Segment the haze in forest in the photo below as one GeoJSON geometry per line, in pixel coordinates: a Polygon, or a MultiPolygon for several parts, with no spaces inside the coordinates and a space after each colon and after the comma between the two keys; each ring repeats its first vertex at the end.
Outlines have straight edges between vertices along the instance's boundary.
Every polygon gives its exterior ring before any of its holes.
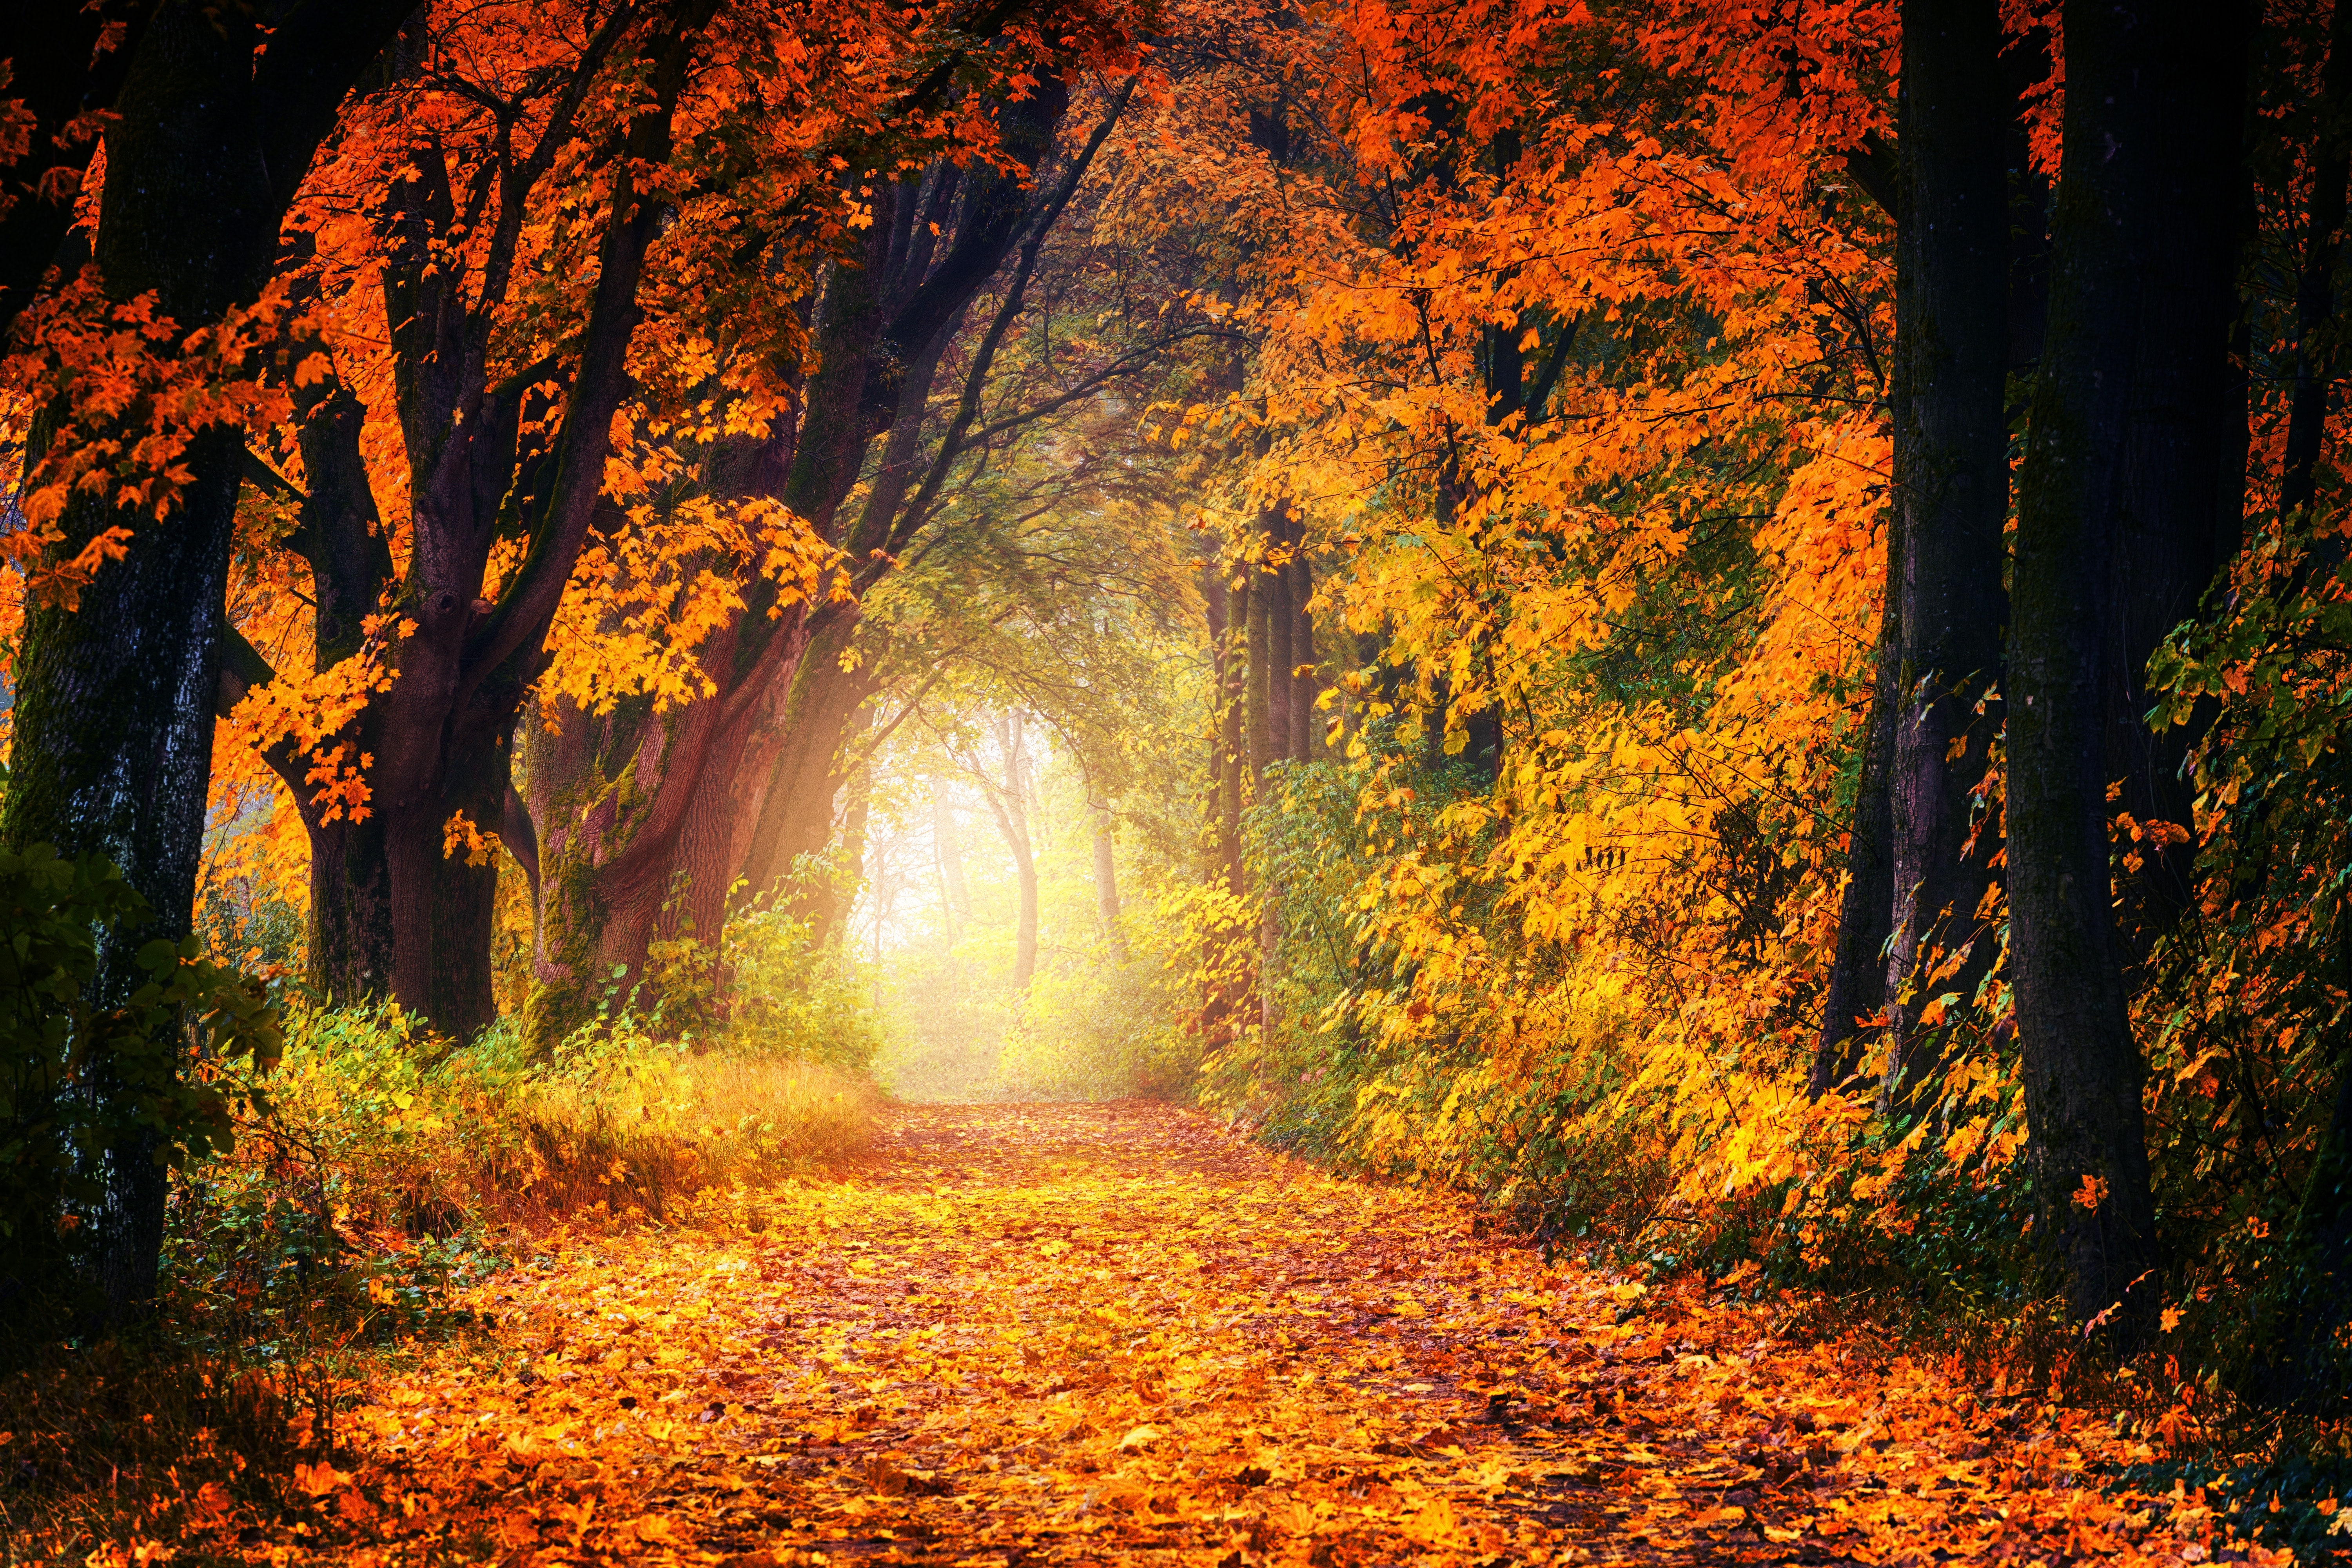
{"type": "MultiPolygon", "coordinates": [[[[403,1492],[372,1394],[398,1358],[415,1410],[495,1385],[499,1421],[614,1457],[721,1427],[856,1494],[856,1510],[777,1500],[778,1553],[884,1550],[870,1494],[936,1536],[963,1484],[1024,1499],[989,1550],[1104,1531],[1224,1563],[1550,1552],[1601,1528],[1543,1491],[1713,1488],[1695,1523],[1811,1561],[1864,1550],[1852,1497],[1977,1464],[1948,1552],[2056,1560],[2056,1494],[2098,1495],[2097,1549],[2199,1563],[2336,1534],[2352,1339],[2351,567],[2343,474],[2352,7],[2329,0],[1684,0],[1281,7],[1114,0],[296,0],[263,8],[95,0],[22,7],[0,26],[0,1512],[77,1562],[153,1561],[166,1538],[379,1548],[395,1531],[614,1556],[689,1549],[639,1493],[610,1520],[491,1510],[454,1448],[403,1492]],[[1037,1489],[929,1441],[950,1405],[859,1403],[830,1381],[853,1327],[990,1411],[1055,1405],[1037,1489]],[[1018,1274],[982,1242],[1054,1265],[1018,1365],[948,1345],[943,1280],[1018,1274]],[[1219,1181],[1267,1204],[1301,1172],[1324,1208],[1246,1285],[1205,1278],[1219,1181]],[[695,1279],[761,1281],[688,1367],[581,1328],[625,1257],[639,1322],[694,1322],[695,1279]],[[1154,1341],[1088,1256],[1129,1247],[1171,1306],[1242,1341],[1154,1341]],[[1328,1369],[1433,1405],[1423,1425],[1307,1390],[1328,1369]],[[1341,1194],[1453,1239],[1407,1257],[1339,1214],[1341,1194]],[[1123,1181],[1154,1184],[1169,1233],[1140,1244],[1104,1217],[1123,1181]],[[1791,1387],[1726,1381],[1748,1336],[1790,1335],[1791,1387]],[[1680,1343],[1717,1403],[1642,1415],[1680,1343]],[[1249,1338],[1294,1290],[1321,1325],[1308,1352],[1249,1338]],[[1643,1469],[1702,1428],[1723,1474],[1643,1469]],[[751,1410],[740,1353],[800,1403],[751,1410]]],[[[722,1499],[694,1539],[759,1547],[722,1499]]]]}

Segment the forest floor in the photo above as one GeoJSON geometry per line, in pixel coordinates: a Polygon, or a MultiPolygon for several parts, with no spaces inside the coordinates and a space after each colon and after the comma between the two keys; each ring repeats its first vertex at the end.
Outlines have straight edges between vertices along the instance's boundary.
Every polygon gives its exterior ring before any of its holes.
{"type": "Polygon", "coordinates": [[[1440,1194],[1341,1180],[1248,1146],[1195,1113],[1132,1104],[891,1108],[866,1162],[845,1179],[741,1194],[658,1227],[552,1236],[476,1295],[496,1329],[385,1376],[332,1435],[341,1459],[300,1469],[305,1517],[245,1553],[344,1562],[935,1563],[1895,1563],[2237,1560],[2198,1494],[2135,1498],[2099,1482],[2132,1455],[2109,1425],[1850,1334],[1826,1341],[1777,1331],[1773,1308],[1708,1298],[1701,1281],[1651,1289],[1479,1234],[1469,1206],[1440,1194]]]}

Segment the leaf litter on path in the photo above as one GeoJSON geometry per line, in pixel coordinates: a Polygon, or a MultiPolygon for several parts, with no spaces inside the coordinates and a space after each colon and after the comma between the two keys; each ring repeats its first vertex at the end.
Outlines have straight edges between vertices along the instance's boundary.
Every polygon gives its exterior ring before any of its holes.
{"type": "Polygon", "coordinates": [[[2102,1489],[2097,1477],[2144,1454],[2084,1415],[1971,1386],[1949,1367],[1774,1336],[1769,1311],[1562,1263],[1475,1233],[1470,1205],[1444,1194],[1343,1180],[1245,1145],[1201,1115],[1161,1105],[899,1107],[887,1113],[873,1158],[845,1180],[734,1194],[671,1226],[551,1241],[547,1257],[483,1285],[467,1304],[496,1318],[500,1354],[451,1350],[375,1389],[343,1426],[347,1457],[305,1471],[303,1516],[240,1549],[351,1563],[1867,1563],[2290,1561],[2228,1539],[2198,1493],[2142,1497],[2102,1489]]]}

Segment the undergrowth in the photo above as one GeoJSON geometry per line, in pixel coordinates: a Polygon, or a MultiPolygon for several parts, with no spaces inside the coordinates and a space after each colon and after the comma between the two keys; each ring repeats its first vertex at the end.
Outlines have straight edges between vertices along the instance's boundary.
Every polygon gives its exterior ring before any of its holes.
{"type": "Polygon", "coordinates": [[[1695,1035],[1660,1007],[1676,993],[1654,974],[1634,985],[1638,931],[1609,943],[1531,942],[1471,871],[1488,839],[1474,805],[1483,787],[1454,764],[1380,764],[1282,768],[1245,824],[1255,900],[1234,922],[1256,959],[1256,995],[1199,1076],[1201,1099],[1263,1142],[1355,1173],[1454,1188],[1480,1201],[1486,1219],[1550,1255],[1571,1254],[1645,1279],[1692,1275],[1780,1311],[1782,1331],[1949,1361],[1991,1395],[2095,1411],[2143,1456],[2126,1481],[2209,1487],[2216,1510],[2264,1510],[2282,1498],[2265,1541],[2291,1540],[2308,1560],[2347,1544],[2324,1506],[2352,1490],[2352,1433],[2336,1409],[2285,1418],[2240,1396],[2244,1368],[2262,1331],[2247,1262],[2269,1225],[2284,1226],[2300,1177],[2293,1158],[2259,1194],[2243,1182],[2217,1192],[2210,1153],[2216,1050],[2179,1028],[2179,999],[2152,990],[2137,1003],[2151,1057],[2151,1144],[2161,1232],[2174,1250],[2161,1279],[2163,1332],[2124,1363],[2069,1318],[2037,1239],[2014,1035],[1957,1009],[1945,1076],[1920,1114],[1887,1116],[1864,1087],[1813,1100],[1803,1089],[1814,1029],[1791,1016],[1790,995],[1759,988],[1748,1034],[1695,1035]],[[1417,930],[1391,917],[1402,878],[1446,911],[1417,930]],[[1265,914],[1280,940],[1270,955],[1256,942],[1265,914]]]}
{"type": "Polygon", "coordinates": [[[284,1056],[271,1070],[226,1069],[217,1081],[233,1109],[234,1147],[175,1181],[168,1213],[161,1294],[148,1320],[101,1341],[12,1343],[0,1379],[0,1561],[123,1561],[124,1543],[164,1540],[239,1506],[299,1518],[311,1501],[303,1483],[337,1452],[336,1413],[359,1381],[430,1343],[496,1327],[448,1306],[454,1289],[507,1264],[541,1230],[676,1222],[698,1195],[730,1194],[833,1165],[862,1148],[877,1098],[863,1074],[734,1037],[719,1049],[657,1037],[650,1021],[625,1013],[575,1032],[548,1060],[530,1061],[514,1030],[502,1025],[466,1047],[428,1033],[389,1005],[338,1009],[293,1005],[286,1011],[284,1056]]]}

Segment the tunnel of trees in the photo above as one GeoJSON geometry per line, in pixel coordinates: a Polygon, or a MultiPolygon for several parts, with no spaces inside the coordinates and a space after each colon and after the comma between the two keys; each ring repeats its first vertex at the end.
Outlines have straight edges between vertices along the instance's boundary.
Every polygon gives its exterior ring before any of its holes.
{"type": "MultiPolygon", "coordinates": [[[[1936,0],[1293,8],[1078,0],[557,0],[552,4],[100,0],[21,8],[0,36],[0,298],[10,491],[0,602],[5,689],[0,1310],[35,1347],[168,1319],[197,1196],[257,1175],[300,1082],[358,1123],[453,1140],[434,1184],[337,1201],[438,1236],[530,1185],[460,1120],[718,1061],[793,1061],[909,1098],[1176,1097],[1287,1151],[1470,1192],[1529,1235],[1942,1311],[2069,1324],[2089,1357],[2273,1415],[2338,1412],[2352,1366],[2351,571],[2340,461],[2352,11],[2325,0],[1936,0]]],[[[620,1160],[580,1193],[634,1203],[620,1160]]]]}

